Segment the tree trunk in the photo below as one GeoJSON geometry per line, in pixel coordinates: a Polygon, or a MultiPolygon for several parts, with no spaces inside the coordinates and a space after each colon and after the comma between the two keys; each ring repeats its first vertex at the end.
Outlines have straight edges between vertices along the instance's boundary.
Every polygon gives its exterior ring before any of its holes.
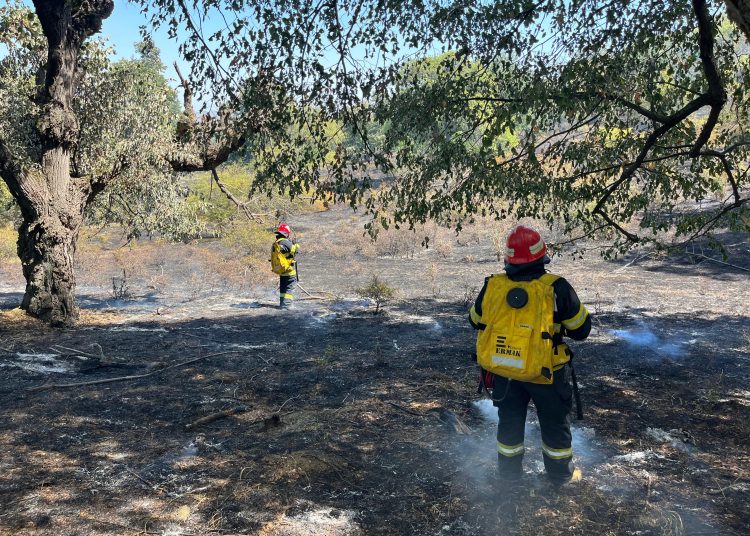
{"type": "MultiPolygon", "coordinates": [[[[34,0],[34,5],[48,43],[48,53],[45,79],[37,100],[42,110],[36,126],[42,142],[39,169],[29,171],[6,165],[0,170],[21,209],[23,222],[19,230],[18,251],[27,285],[21,307],[29,313],[55,325],[72,324],[79,317],[75,298],[75,281],[73,259],[85,207],[104,186],[93,184],[90,177],[71,176],[71,156],[78,142],[79,126],[73,105],[78,78],[78,58],[83,42],[101,28],[101,22],[113,12],[113,0],[89,0],[83,3],[54,0],[34,0]]],[[[7,151],[0,151],[0,156],[7,156],[7,151]]]]}
{"type": "Polygon", "coordinates": [[[18,251],[26,281],[26,289],[21,307],[30,314],[54,325],[69,325],[78,318],[78,308],[75,301],[75,281],[73,262],[77,240],[83,220],[83,213],[87,198],[91,195],[88,181],[71,178],[69,174],[69,156],[66,150],[58,149],[45,153],[41,172],[35,175],[27,176],[23,182],[24,202],[20,204],[24,221],[19,228],[18,251]]]}
{"type": "Polygon", "coordinates": [[[71,229],[62,224],[56,215],[46,215],[31,221],[25,220],[19,229],[18,252],[22,261],[23,273],[27,283],[21,307],[30,314],[54,325],[69,325],[78,319],[78,309],[75,299],[75,278],[73,268],[73,259],[79,228],[71,229]]]}

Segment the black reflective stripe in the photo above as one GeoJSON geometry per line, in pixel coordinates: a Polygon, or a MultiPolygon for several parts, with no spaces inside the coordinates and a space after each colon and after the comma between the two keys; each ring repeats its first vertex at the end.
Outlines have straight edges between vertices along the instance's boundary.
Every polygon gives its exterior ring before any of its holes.
{"type": "Polygon", "coordinates": [[[481,322],[476,324],[477,329],[482,330],[486,329],[487,327],[487,325],[481,322]]]}

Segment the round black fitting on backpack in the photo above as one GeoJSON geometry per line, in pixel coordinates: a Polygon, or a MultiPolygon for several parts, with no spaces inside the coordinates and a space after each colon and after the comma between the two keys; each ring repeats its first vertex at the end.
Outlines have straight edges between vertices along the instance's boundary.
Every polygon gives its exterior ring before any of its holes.
{"type": "Polygon", "coordinates": [[[507,302],[510,306],[514,308],[519,309],[525,306],[528,302],[528,295],[526,291],[522,288],[517,287],[510,290],[506,297],[507,302]]]}

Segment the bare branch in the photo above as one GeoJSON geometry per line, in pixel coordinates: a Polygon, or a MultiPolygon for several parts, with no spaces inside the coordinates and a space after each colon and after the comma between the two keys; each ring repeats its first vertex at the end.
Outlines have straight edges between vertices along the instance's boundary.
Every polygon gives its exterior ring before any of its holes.
{"type": "Polygon", "coordinates": [[[222,193],[244,213],[251,220],[261,223],[264,221],[260,216],[265,216],[269,214],[253,214],[248,208],[246,203],[239,201],[229,189],[221,182],[215,169],[211,169],[211,174],[214,181],[222,193]]]}
{"type": "MultiPolygon", "coordinates": [[[[182,127],[178,124],[178,136],[181,129],[187,130],[195,124],[196,120],[196,116],[192,100],[193,93],[190,84],[183,76],[176,61],[173,64],[183,90],[183,108],[184,122],[188,124],[182,127]]],[[[180,122],[182,123],[183,119],[181,118],[180,122]]]]}

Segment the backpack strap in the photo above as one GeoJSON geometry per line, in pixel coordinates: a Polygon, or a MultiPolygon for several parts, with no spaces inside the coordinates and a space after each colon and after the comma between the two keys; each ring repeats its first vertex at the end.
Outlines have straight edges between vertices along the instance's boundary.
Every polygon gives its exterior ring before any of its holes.
{"type": "MultiPolygon", "coordinates": [[[[550,273],[545,273],[537,279],[548,286],[553,286],[554,282],[560,278],[560,276],[550,273]]],[[[554,339],[554,334],[545,332],[544,331],[541,335],[543,339],[549,339],[553,341],[553,346],[556,346],[554,339]]]]}

